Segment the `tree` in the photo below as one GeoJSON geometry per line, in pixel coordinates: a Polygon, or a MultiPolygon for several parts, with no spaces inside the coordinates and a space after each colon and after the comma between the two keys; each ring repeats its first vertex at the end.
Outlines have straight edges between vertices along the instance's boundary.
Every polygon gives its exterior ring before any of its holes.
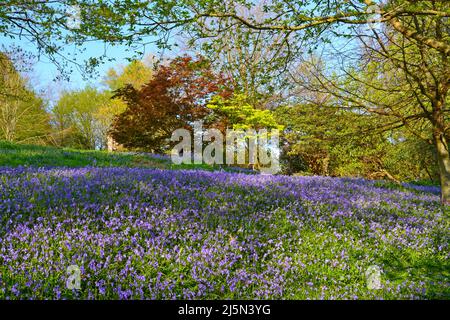
{"type": "Polygon", "coordinates": [[[64,92],[53,111],[54,115],[54,122],[58,132],[58,144],[71,147],[92,149],[97,148],[102,149],[106,147],[108,138],[108,132],[115,116],[126,110],[126,103],[119,98],[113,98],[112,91],[120,89],[130,85],[135,89],[139,89],[152,78],[153,71],[152,68],[140,60],[133,60],[132,62],[118,70],[112,68],[108,70],[104,82],[108,86],[109,90],[99,91],[97,89],[88,87],[80,91],[68,92],[64,92]]]}
{"type": "Polygon", "coordinates": [[[127,109],[122,113],[116,116],[111,131],[112,137],[118,142],[129,148],[139,148],[156,151],[161,151],[166,145],[173,131],[178,128],[188,128],[191,123],[197,120],[202,119],[211,112],[206,106],[207,101],[215,94],[225,95],[229,92],[226,86],[226,79],[220,74],[214,73],[209,62],[202,57],[192,58],[187,55],[173,59],[168,65],[160,65],[153,78],[148,83],[138,90],[129,85],[116,91],[115,97],[123,99],[127,104],[127,109]]]}
{"type": "Polygon", "coordinates": [[[215,112],[209,116],[212,126],[216,126],[223,131],[227,128],[231,127],[232,129],[241,130],[256,129],[254,130],[265,129],[272,129],[283,130],[283,126],[278,123],[275,118],[273,113],[269,110],[263,110],[257,109],[249,103],[252,100],[243,94],[235,94],[235,95],[225,98],[219,95],[212,98],[206,106],[215,112]]]}
{"type": "MultiPolygon", "coordinates": [[[[162,0],[143,4],[141,1],[128,1],[125,5],[119,2],[109,5],[103,4],[102,10],[94,10],[95,14],[105,10],[111,18],[115,18],[122,13],[124,19],[105,21],[105,27],[111,28],[110,32],[118,31],[113,37],[140,40],[144,34],[153,35],[158,31],[162,41],[167,40],[167,34],[177,29],[187,31],[193,36],[200,39],[211,36],[213,30],[213,36],[219,37],[228,30],[229,25],[242,26],[249,32],[257,31],[278,32],[290,32],[295,36],[289,39],[292,48],[305,41],[318,44],[318,40],[329,40],[332,35],[349,36],[341,31],[347,27],[358,26],[376,23],[385,23],[391,26],[395,31],[411,40],[438,51],[444,54],[450,54],[450,44],[438,36],[421,34],[408,22],[411,18],[420,17],[435,19],[444,19],[450,17],[446,0],[426,0],[422,1],[408,0],[392,0],[386,1],[364,0],[346,0],[336,1],[326,0],[298,1],[294,3],[282,0],[277,0],[263,3],[262,11],[270,16],[252,15],[246,14],[260,6],[260,2],[239,0],[218,1],[214,0],[205,1],[185,0],[174,2],[170,0],[162,0]],[[115,22],[117,27],[125,25],[129,27],[126,34],[123,29],[109,27],[115,22]],[[204,33],[207,26],[208,32],[204,33]]],[[[97,19],[106,17],[98,14],[97,19]]],[[[106,38],[112,38],[110,33],[106,38]]]]}
{"type": "Polygon", "coordinates": [[[109,90],[114,91],[124,87],[130,84],[134,89],[138,90],[145,84],[149,82],[153,75],[153,71],[152,67],[148,65],[141,60],[132,60],[127,66],[121,67],[119,71],[113,68],[109,69],[105,78],[104,83],[108,86],[109,90]]]}
{"type": "MultiPolygon", "coordinates": [[[[187,31],[196,38],[210,37],[210,33],[205,33],[205,25],[218,38],[231,26],[242,26],[247,33],[258,31],[292,34],[287,43],[288,47],[294,49],[300,44],[307,42],[318,44],[320,40],[328,41],[330,35],[339,34],[343,26],[358,26],[375,22],[387,23],[404,36],[446,55],[450,54],[450,45],[446,39],[420,33],[407,21],[414,17],[422,17],[436,19],[447,19],[450,15],[445,6],[447,0],[428,0],[424,1],[402,0],[390,0],[385,4],[372,0],[357,0],[325,1],[319,0],[290,2],[282,0],[271,1],[262,4],[262,11],[270,16],[253,15],[247,16],[245,13],[261,5],[257,2],[240,0],[216,1],[181,0],[176,2],[171,0],[145,1],[140,0],[101,2],[85,0],[39,1],[9,0],[0,2],[0,34],[5,37],[14,38],[23,37],[35,44],[39,52],[46,55],[63,70],[62,61],[77,63],[76,57],[71,57],[65,49],[70,45],[81,46],[89,41],[100,40],[116,45],[122,44],[138,46],[149,42],[149,37],[156,36],[156,44],[161,48],[170,47],[169,36],[172,32],[187,31]],[[378,13],[379,17],[374,17],[374,11],[378,13]]],[[[107,57],[102,55],[98,57],[90,57],[84,67],[91,69],[107,57]]],[[[136,54],[142,54],[141,50],[136,50],[136,54]]]]}
{"type": "Polygon", "coordinates": [[[18,73],[10,58],[6,55],[0,52],[0,66],[2,66],[0,73],[0,138],[12,142],[28,142],[43,143],[47,142],[51,132],[50,121],[50,117],[45,108],[44,101],[28,88],[26,80],[18,73]]]}
{"type": "Polygon", "coordinates": [[[88,149],[104,148],[106,145],[106,133],[108,129],[108,121],[105,120],[114,108],[114,104],[111,101],[111,94],[108,92],[100,92],[94,88],[86,87],[85,89],[71,92],[64,92],[53,110],[54,117],[56,125],[60,132],[60,138],[59,143],[63,145],[88,149]]]}
{"type": "MultiPolygon", "coordinates": [[[[13,0],[0,1],[0,37],[13,40],[24,39],[29,43],[34,45],[34,51],[38,57],[45,56],[61,71],[59,76],[67,79],[76,68],[84,74],[94,72],[96,67],[105,61],[110,59],[105,52],[96,56],[80,57],[84,44],[96,41],[103,41],[110,44],[117,45],[124,44],[131,47],[133,42],[144,39],[148,42],[149,36],[156,34],[156,30],[145,28],[139,32],[135,32],[134,21],[135,11],[148,4],[137,1],[113,1],[71,0],[45,1],[13,0]]],[[[142,49],[138,46],[129,49],[135,57],[143,54],[142,49]]]]}
{"type": "Polygon", "coordinates": [[[287,162],[286,172],[293,173],[297,171],[308,172],[318,175],[345,176],[362,176],[373,179],[384,178],[395,181],[406,180],[435,179],[435,173],[433,169],[434,155],[424,142],[413,135],[403,128],[399,128],[388,131],[379,129],[384,120],[378,116],[370,113],[360,114],[359,109],[337,108],[332,104],[337,102],[330,99],[322,104],[301,103],[279,107],[275,112],[277,120],[286,126],[284,137],[285,154],[283,155],[287,162]]]}
{"type": "MultiPolygon", "coordinates": [[[[136,90],[140,90],[142,86],[150,81],[153,76],[153,70],[152,66],[153,58],[149,55],[146,60],[133,60],[125,66],[122,66],[117,70],[111,67],[108,71],[105,77],[104,82],[108,87],[111,92],[124,88],[129,85],[136,90]]],[[[108,144],[108,150],[112,151],[122,147],[111,137],[108,132],[113,122],[115,116],[126,110],[126,103],[120,98],[112,98],[111,104],[107,107],[101,108],[97,115],[102,124],[107,136],[108,144]]]]}
{"type": "MultiPolygon", "coordinates": [[[[202,29],[202,38],[198,39],[198,34],[188,33],[189,38],[188,42],[192,47],[199,46],[207,57],[214,57],[215,67],[224,72],[233,84],[235,91],[244,94],[249,103],[259,109],[272,108],[276,105],[278,101],[283,99],[283,92],[289,84],[288,74],[286,70],[286,62],[294,61],[299,53],[293,48],[288,46],[288,40],[293,32],[265,32],[261,30],[249,34],[244,26],[230,22],[225,24],[221,30],[216,30],[207,24],[198,24],[202,29]]],[[[241,5],[238,10],[245,17],[256,16],[261,19],[270,17],[270,13],[264,12],[264,1],[258,1],[250,10],[241,5]]]]}
{"type": "MultiPolygon", "coordinates": [[[[227,145],[228,151],[232,151],[236,161],[239,157],[235,148],[235,143],[243,148],[240,150],[246,150],[247,157],[243,156],[243,161],[252,166],[253,169],[261,169],[261,162],[263,165],[265,161],[261,158],[261,154],[256,154],[250,155],[250,142],[257,142],[259,147],[265,148],[270,151],[271,146],[267,139],[273,135],[272,129],[276,129],[278,133],[283,130],[283,126],[277,122],[272,111],[258,109],[251,104],[252,99],[243,94],[234,94],[228,97],[224,97],[219,95],[213,97],[206,106],[214,112],[209,115],[205,119],[208,126],[213,127],[220,130],[223,134],[227,134],[227,129],[233,129],[237,134],[232,145],[227,145]]],[[[277,152],[277,149],[270,152],[277,152]]]]}
{"type": "MultiPolygon", "coordinates": [[[[412,135],[422,139],[433,146],[440,174],[442,203],[450,204],[450,161],[447,143],[449,137],[448,108],[450,81],[450,55],[439,45],[435,46],[426,41],[418,41],[416,36],[399,32],[397,26],[388,24],[368,31],[360,30],[354,31],[359,45],[351,54],[346,54],[339,63],[341,73],[332,75],[319,70],[314,63],[309,63],[309,73],[315,82],[299,79],[309,90],[331,95],[338,99],[340,107],[358,108],[361,113],[371,113],[383,118],[378,129],[391,130],[403,127],[412,135]]],[[[403,26],[414,30],[421,40],[435,38],[438,43],[446,43],[450,40],[448,19],[438,16],[434,17],[419,15],[402,19],[403,26]]],[[[435,2],[434,10],[450,11],[450,4],[435,2]]],[[[335,52],[335,56],[340,56],[341,52],[335,52]]],[[[425,0],[422,5],[431,4],[425,0]]]]}

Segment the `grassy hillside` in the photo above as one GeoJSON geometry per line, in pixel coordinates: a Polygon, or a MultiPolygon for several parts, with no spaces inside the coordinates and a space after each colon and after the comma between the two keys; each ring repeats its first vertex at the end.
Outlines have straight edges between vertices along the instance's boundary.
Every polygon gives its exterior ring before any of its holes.
{"type": "Polygon", "coordinates": [[[49,166],[62,166],[73,167],[96,166],[100,167],[119,166],[128,166],[133,167],[137,166],[160,167],[164,167],[167,161],[150,157],[146,155],[138,155],[126,153],[109,153],[105,151],[91,151],[70,149],[64,148],[64,149],[46,146],[25,145],[21,145],[0,141],[0,166],[49,166]]]}
{"type": "MultiPolygon", "coordinates": [[[[213,171],[220,168],[216,166],[211,166],[204,164],[188,164],[176,165],[172,164],[168,156],[147,153],[117,152],[112,153],[106,151],[84,150],[80,150],[65,148],[59,148],[48,146],[26,145],[10,143],[5,141],[0,141],[0,166],[15,167],[22,166],[45,167],[84,167],[88,166],[99,167],[126,167],[172,169],[200,169],[209,171],[213,171]]],[[[249,171],[239,168],[228,167],[230,168],[222,168],[226,171],[249,171]]]]}

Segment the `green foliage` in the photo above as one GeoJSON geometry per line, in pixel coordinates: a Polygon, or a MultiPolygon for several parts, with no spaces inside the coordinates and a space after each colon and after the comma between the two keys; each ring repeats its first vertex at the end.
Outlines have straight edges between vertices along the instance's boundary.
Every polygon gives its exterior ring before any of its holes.
{"type": "Polygon", "coordinates": [[[436,179],[432,146],[412,135],[403,129],[384,131],[377,130],[380,126],[381,119],[377,116],[372,114],[363,114],[354,110],[343,109],[325,105],[299,104],[299,105],[280,107],[275,112],[277,120],[286,126],[284,158],[286,167],[285,171],[289,173],[304,171],[319,175],[346,176],[363,176],[369,178],[385,178],[397,180],[407,180],[436,179]]]}
{"type": "Polygon", "coordinates": [[[230,125],[235,129],[247,130],[248,129],[258,129],[262,128],[283,130],[283,126],[278,123],[270,110],[263,110],[257,109],[248,102],[248,98],[243,94],[236,94],[229,98],[225,98],[221,96],[216,96],[211,99],[208,104],[207,107],[213,110],[218,117],[224,117],[225,122],[230,125]]]}
{"type": "MultiPolygon", "coordinates": [[[[221,37],[210,38],[207,42],[196,43],[196,38],[191,38],[192,46],[199,45],[204,52],[205,56],[212,57],[215,64],[229,79],[236,90],[244,94],[251,105],[260,108],[265,108],[272,104],[275,96],[280,96],[282,91],[290,86],[289,73],[283,72],[285,64],[296,58],[294,52],[296,48],[288,47],[286,40],[287,32],[273,32],[261,31],[249,33],[245,27],[236,25],[231,21],[226,21],[221,37]]],[[[258,12],[262,16],[268,15],[258,12]]]]}
{"type": "Polygon", "coordinates": [[[8,141],[12,141],[40,143],[46,143],[51,132],[50,121],[50,116],[46,110],[44,101],[33,92],[28,86],[27,82],[16,69],[9,57],[0,52],[0,139],[4,139],[8,141]]]}
{"type": "Polygon", "coordinates": [[[82,149],[93,149],[97,148],[102,149],[106,148],[107,142],[108,132],[115,116],[121,113],[126,109],[126,105],[124,101],[113,97],[112,91],[120,89],[128,85],[138,89],[151,79],[153,70],[141,60],[134,60],[127,65],[123,67],[118,71],[112,68],[108,70],[104,82],[108,86],[110,90],[100,91],[91,87],[87,87],[82,90],[69,92],[64,92],[53,110],[55,124],[57,132],[56,139],[58,145],[82,149]]]}
{"type": "Polygon", "coordinates": [[[0,141],[0,166],[16,167],[16,166],[55,167],[61,166],[68,167],[81,167],[88,166],[105,167],[114,166],[164,168],[170,166],[166,161],[155,158],[148,155],[139,155],[128,153],[109,153],[105,151],[78,150],[67,148],[59,148],[48,146],[22,145],[11,143],[4,141],[0,141]]]}
{"type": "Polygon", "coordinates": [[[57,139],[59,145],[78,148],[91,149],[99,148],[103,149],[106,145],[107,132],[112,117],[116,111],[121,109],[120,102],[111,101],[111,93],[107,91],[101,92],[94,88],[87,87],[82,90],[63,93],[53,110],[55,125],[58,131],[57,139]]]}
{"type": "Polygon", "coordinates": [[[128,85],[116,91],[115,98],[119,98],[126,102],[126,110],[114,119],[110,132],[114,139],[128,148],[145,150],[154,152],[166,150],[170,144],[170,138],[174,130],[181,128],[189,128],[193,121],[201,120],[212,111],[205,106],[212,95],[224,95],[229,92],[225,79],[213,70],[210,62],[200,55],[194,58],[187,55],[174,58],[166,65],[160,65],[151,80],[139,89],[128,85]]]}
{"type": "Polygon", "coordinates": [[[219,165],[195,164],[183,164],[177,165],[171,163],[170,158],[164,158],[160,156],[153,156],[152,154],[131,152],[111,152],[92,150],[82,150],[67,148],[60,148],[49,146],[43,146],[18,144],[0,140],[0,166],[14,167],[21,166],[46,167],[84,167],[88,166],[99,167],[128,167],[151,168],[174,170],[194,170],[240,172],[252,174],[252,171],[242,171],[235,167],[219,165]]]}
{"type": "Polygon", "coordinates": [[[150,81],[153,75],[153,69],[142,61],[140,60],[132,60],[128,65],[121,67],[119,71],[113,68],[109,69],[104,80],[104,82],[112,92],[124,87],[127,85],[130,85],[137,90],[150,81]]]}
{"type": "MultiPolygon", "coordinates": [[[[194,39],[219,38],[233,26],[243,31],[237,39],[243,41],[252,41],[252,34],[259,29],[280,36],[279,42],[286,48],[278,55],[274,55],[273,59],[282,58],[289,60],[302,45],[309,44],[311,49],[322,43],[331,41],[330,37],[339,33],[343,38],[351,36],[348,31],[354,25],[366,24],[374,16],[367,6],[374,1],[322,1],[318,0],[290,2],[278,0],[268,3],[256,1],[198,1],[194,0],[166,1],[107,1],[75,0],[60,2],[51,2],[39,1],[27,3],[27,15],[34,19],[24,19],[24,1],[13,0],[4,2],[0,8],[0,35],[6,38],[16,39],[21,36],[31,40],[42,53],[46,55],[67,73],[71,71],[67,59],[72,44],[80,46],[93,39],[99,39],[112,44],[125,44],[131,46],[136,55],[143,55],[142,44],[149,42],[149,37],[155,36],[154,42],[160,48],[169,48],[174,45],[168,36],[173,29],[178,28],[188,32],[194,39]],[[71,4],[79,9],[80,26],[73,28],[68,22],[68,10],[71,4]],[[205,26],[205,17],[210,18],[205,26]]],[[[447,9],[445,1],[420,1],[396,0],[387,2],[380,7],[381,13],[396,13],[395,17],[403,21],[415,16],[426,16],[435,19],[444,17],[447,9]]],[[[89,70],[106,60],[107,56],[103,55],[87,58],[85,69],[89,70]]],[[[445,42],[448,38],[434,40],[433,46],[446,51],[445,42]]],[[[224,48],[217,46],[217,52],[224,48]]]]}

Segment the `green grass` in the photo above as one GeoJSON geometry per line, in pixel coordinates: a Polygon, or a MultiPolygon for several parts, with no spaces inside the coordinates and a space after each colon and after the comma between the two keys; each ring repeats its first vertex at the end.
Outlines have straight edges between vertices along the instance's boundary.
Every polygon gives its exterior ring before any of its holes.
{"type": "Polygon", "coordinates": [[[22,145],[0,141],[0,166],[8,166],[15,167],[20,166],[57,167],[61,166],[68,167],[83,167],[87,166],[106,167],[115,167],[119,166],[134,167],[143,167],[168,168],[169,162],[160,159],[156,159],[144,154],[133,154],[117,152],[111,153],[106,151],[84,150],[78,150],[66,148],[59,148],[48,146],[22,145]]]}
{"type": "Polygon", "coordinates": [[[178,165],[174,164],[169,160],[155,158],[148,154],[142,153],[112,152],[93,150],[81,150],[66,148],[60,148],[49,146],[27,145],[12,143],[0,140],[0,166],[16,167],[21,166],[46,167],[84,167],[88,166],[101,167],[127,167],[154,168],[176,170],[198,170],[215,171],[221,169],[228,171],[234,171],[233,167],[221,167],[217,165],[197,164],[182,164],[178,165]]]}

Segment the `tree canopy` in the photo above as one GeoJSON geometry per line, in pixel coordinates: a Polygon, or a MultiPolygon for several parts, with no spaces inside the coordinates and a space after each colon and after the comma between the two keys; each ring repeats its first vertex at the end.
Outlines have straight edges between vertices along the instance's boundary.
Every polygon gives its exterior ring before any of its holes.
{"type": "Polygon", "coordinates": [[[25,78],[19,73],[11,60],[7,55],[0,52],[0,138],[12,142],[44,143],[49,140],[51,135],[50,116],[46,109],[45,101],[31,90],[25,78]]]}

